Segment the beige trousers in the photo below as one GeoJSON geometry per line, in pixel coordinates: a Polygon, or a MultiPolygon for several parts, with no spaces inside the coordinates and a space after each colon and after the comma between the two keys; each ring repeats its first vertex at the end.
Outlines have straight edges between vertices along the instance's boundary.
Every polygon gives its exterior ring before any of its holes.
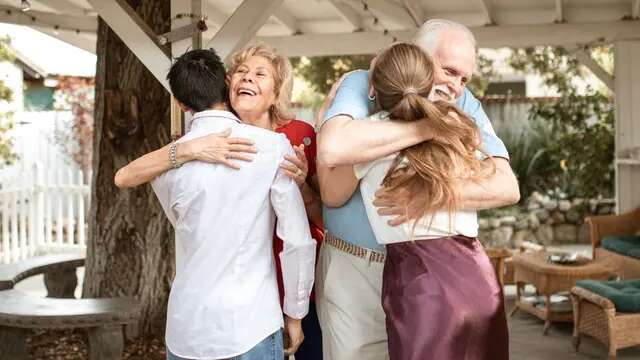
{"type": "Polygon", "coordinates": [[[322,334],[324,360],[389,360],[387,344],[387,338],[384,312],[381,303],[381,295],[383,263],[368,261],[369,254],[363,259],[344,252],[325,242],[321,247],[316,274],[316,303],[322,334]]]}

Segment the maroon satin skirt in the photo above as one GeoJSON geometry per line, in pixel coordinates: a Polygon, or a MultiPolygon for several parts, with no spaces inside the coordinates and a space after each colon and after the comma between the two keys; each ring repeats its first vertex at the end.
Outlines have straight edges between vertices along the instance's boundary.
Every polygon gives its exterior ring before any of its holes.
{"type": "Polygon", "coordinates": [[[383,276],[382,302],[386,317],[390,360],[499,360],[508,359],[508,331],[504,307],[504,298],[494,270],[481,244],[477,239],[460,236],[455,236],[433,240],[425,240],[387,245],[387,255],[383,276]]]}

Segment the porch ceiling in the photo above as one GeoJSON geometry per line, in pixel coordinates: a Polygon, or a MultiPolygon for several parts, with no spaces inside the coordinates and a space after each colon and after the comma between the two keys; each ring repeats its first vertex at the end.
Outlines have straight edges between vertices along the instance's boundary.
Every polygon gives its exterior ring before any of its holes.
{"type": "MultiPolygon", "coordinates": [[[[523,46],[540,44],[565,45],[611,42],[615,40],[640,38],[640,0],[284,0],[258,30],[254,39],[273,44],[282,53],[293,56],[372,53],[392,42],[394,37],[401,40],[409,39],[419,24],[430,18],[446,18],[458,21],[470,27],[476,33],[480,47],[523,46]]],[[[20,0],[0,0],[0,22],[27,25],[90,51],[95,51],[97,13],[87,0],[29,0],[31,11],[20,11],[20,0]]],[[[202,0],[202,13],[207,16],[208,30],[203,35],[203,44],[207,43],[230,18],[244,0],[202,0]]],[[[253,19],[246,19],[248,25],[253,19]]]]}

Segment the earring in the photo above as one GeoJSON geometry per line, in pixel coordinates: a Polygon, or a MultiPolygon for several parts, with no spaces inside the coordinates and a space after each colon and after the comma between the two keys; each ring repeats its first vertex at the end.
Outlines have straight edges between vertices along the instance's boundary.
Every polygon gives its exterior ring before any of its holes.
{"type": "Polygon", "coordinates": [[[368,97],[369,100],[371,101],[375,101],[375,94],[369,94],[368,97]]]}

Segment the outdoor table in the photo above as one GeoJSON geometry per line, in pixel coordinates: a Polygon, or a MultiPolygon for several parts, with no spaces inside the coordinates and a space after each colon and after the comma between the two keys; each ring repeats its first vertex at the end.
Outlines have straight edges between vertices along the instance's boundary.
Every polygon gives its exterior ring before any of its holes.
{"type": "Polygon", "coordinates": [[[510,315],[511,317],[519,309],[534,315],[545,322],[543,334],[547,334],[552,321],[573,322],[573,314],[571,309],[561,312],[553,311],[551,304],[551,295],[563,292],[569,292],[578,280],[584,279],[607,280],[612,274],[612,268],[608,262],[600,259],[588,260],[575,265],[561,265],[552,263],[547,260],[549,254],[545,250],[531,253],[525,253],[514,256],[512,261],[517,292],[515,306],[510,315]],[[523,300],[524,288],[525,284],[530,284],[536,287],[537,293],[545,297],[545,307],[539,307],[534,303],[523,300]]]}

